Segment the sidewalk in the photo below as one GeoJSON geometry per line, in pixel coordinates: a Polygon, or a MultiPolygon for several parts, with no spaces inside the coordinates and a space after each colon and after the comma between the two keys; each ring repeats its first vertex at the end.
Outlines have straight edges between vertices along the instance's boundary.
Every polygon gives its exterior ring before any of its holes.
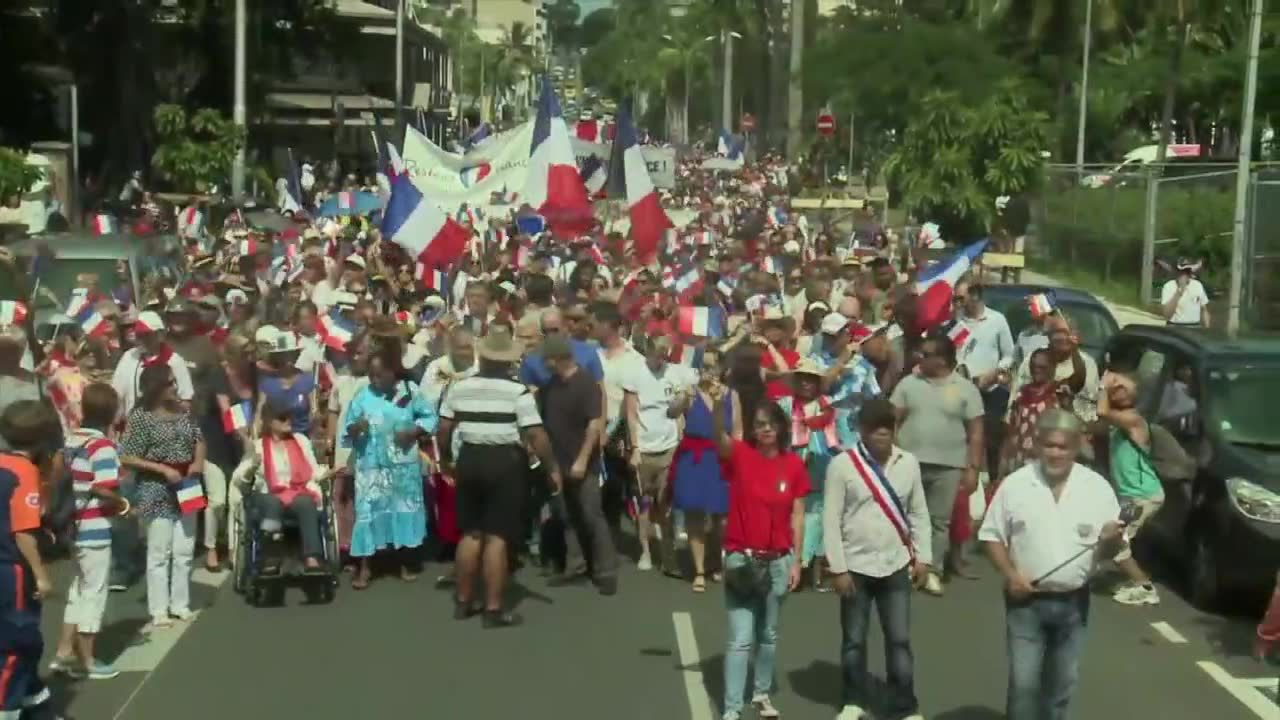
{"type": "MultiPolygon", "coordinates": [[[[1109,302],[1105,297],[1098,297],[1112,313],[1121,327],[1132,324],[1149,325],[1162,325],[1166,322],[1162,317],[1138,308],[1109,302]]],[[[1022,273],[1022,283],[1046,285],[1051,287],[1062,286],[1062,283],[1049,276],[1024,269],[1022,273]]]]}

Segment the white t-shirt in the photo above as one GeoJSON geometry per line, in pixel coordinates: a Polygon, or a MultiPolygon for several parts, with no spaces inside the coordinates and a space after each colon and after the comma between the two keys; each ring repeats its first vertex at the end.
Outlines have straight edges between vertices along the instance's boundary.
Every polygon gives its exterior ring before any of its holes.
{"type": "Polygon", "coordinates": [[[612,431],[621,416],[623,400],[626,392],[631,391],[637,386],[639,374],[648,372],[644,357],[629,344],[624,351],[610,358],[602,347],[598,352],[604,375],[607,414],[606,421],[607,428],[612,431]]]}
{"type": "MultiPolygon", "coordinates": [[[[1192,278],[1188,283],[1187,288],[1179,299],[1172,316],[1169,321],[1174,324],[1199,325],[1201,321],[1201,311],[1209,302],[1204,286],[1199,280],[1192,278]]],[[[1161,305],[1165,305],[1171,301],[1177,292],[1177,280],[1170,280],[1164,284],[1161,294],[1161,305]]]]}
{"type": "Polygon", "coordinates": [[[294,333],[298,336],[301,351],[295,365],[298,370],[306,374],[312,374],[320,363],[324,363],[325,357],[324,347],[316,336],[306,336],[294,333]]]}
{"type": "Polygon", "coordinates": [[[1084,552],[1070,562],[1065,562],[1096,541],[1104,525],[1119,518],[1120,506],[1110,483],[1099,474],[1080,464],[1075,464],[1057,501],[1041,472],[1039,462],[1032,462],[1008,475],[1000,484],[989,506],[978,536],[980,541],[1003,543],[1008,549],[1013,566],[1029,581],[1035,581],[1051,571],[1038,585],[1039,589],[1050,591],[1071,591],[1084,587],[1093,571],[1096,561],[1094,552],[1084,552]]]}
{"type": "Polygon", "coordinates": [[[625,389],[636,393],[639,409],[639,427],[636,432],[639,449],[644,453],[658,453],[673,449],[679,441],[679,425],[677,419],[667,416],[670,405],[680,391],[694,388],[698,380],[697,370],[668,362],[657,375],[645,365],[630,376],[633,384],[625,389]]]}

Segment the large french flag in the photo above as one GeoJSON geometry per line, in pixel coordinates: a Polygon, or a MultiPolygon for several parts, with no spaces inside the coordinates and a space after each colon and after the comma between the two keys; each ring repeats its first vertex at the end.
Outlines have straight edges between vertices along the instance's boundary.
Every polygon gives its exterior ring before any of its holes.
{"type": "Polygon", "coordinates": [[[952,302],[955,286],[986,248],[989,241],[985,239],[968,245],[953,255],[930,265],[924,269],[918,277],[916,282],[917,304],[917,328],[923,331],[940,325],[951,318],[952,302]]]}
{"type": "Polygon", "coordinates": [[[672,228],[673,224],[662,207],[650,177],[637,138],[637,134],[628,110],[624,107],[619,113],[617,138],[615,142],[621,149],[624,166],[624,174],[634,260],[638,265],[646,265],[655,259],[659,245],[667,229],[672,228]]]}
{"type": "Polygon", "coordinates": [[[578,169],[567,127],[561,113],[560,105],[548,78],[544,76],[534,128],[523,200],[545,218],[553,231],[558,234],[573,235],[585,233],[594,222],[592,207],[578,169]]]}
{"type": "Polygon", "coordinates": [[[427,201],[405,173],[390,177],[391,193],[384,215],[381,228],[384,236],[404,249],[411,258],[428,266],[449,266],[465,253],[471,232],[433,204],[427,201]]]}

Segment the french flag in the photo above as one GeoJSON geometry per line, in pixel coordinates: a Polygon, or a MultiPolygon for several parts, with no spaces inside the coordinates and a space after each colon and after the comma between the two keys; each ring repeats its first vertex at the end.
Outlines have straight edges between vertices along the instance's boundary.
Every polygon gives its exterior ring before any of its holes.
{"type": "Polygon", "coordinates": [[[958,351],[965,349],[971,339],[971,333],[966,324],[958,321],[953,321],[951,325],[947,330],[947,334],[958,351]]]}
{"type": "Polygon", "coordinates": [[[939,261],[925,268],[916,281],[917,307],[917,326],[921,331],[940,325],[950,318],[954,291],[954,287],[984,251],[989,241],[985,239],[971,244],[948,258],[939,261]]]}
{"type": "Polygon", "coordinates": [[[252,239],[247,239],[239,242],[238,251],[240,256],[253,256],[257,254],[259,249],[257,241],[252,239]]]}
{"type": "Polygon", "coordinates": [[[766,217],[766,222],[769,227],[779,227],[786,224],[788,220],[788,215],[779,207],[773,206],[769,208],[766,217]]]}
{"type": "Polygon", "coordinates": [[[779,260],[773,256],[766,256],[761,261],[760,267],[764,272],[776,275],[779,275],[783,273],[783,269],[779,260]]]}
{"type": "Polygon", "coordinates": [[[465,168],[459,174],[460,179],[464,187],[471,187],[484,180],[491,174],[491,165],[487,162],[476,166],[465,168]]]}
{"type": "Polygon", "coordinates": [[[178,504],[182,515],[188,515],[203,510],[208,505],[200,479],[195,476],[187,476],[175,488],[178,504]]]}
{"type": "Polygon", "coordinates": [[[98,214],[93,217],[91,229],[95,236],[100,236],[113,234],[117,231],[115,221],[112,216],[104,214],[98,214]]]}
{"type": "Polygon", "coordinates": [[[719,278],[717,285],[717,289],[725,298],[730,298],[737,286],[738,278],[732,275],[726,275],[719,278]]]}
{"type": "Polygon", "coordinates": [[[382,222],[382,234],[401,247],[416,261],[431,266],[450,265],[464,254],[471,232],[427,200],[407,176],[402,174],[391,178],[392,191],[382,222]]]}
{"type": "Polygon", "coordinates": [[[1040,319],[1054,312],[1055,308],[1052,297],[1047,293],[1037,293],[1028,297],[1028,303],[1030,314],[1033,319],[1040,319]]]}
{"type": "Polygon", "coordinates": [[[104,317],[98,312],[89,298],[87,289],[79,288],[74,291],[66,311],[67,315],[80,325],[83,333],[87,336],[96,336],[108,332],[109,326],[104,317]]]}
{"type": "Polygon", "coordinates": [[[719,308],[709,307],[695,307],[683,306],[678,309],[677,330],[684,334],[702,337],[717,338],[723,335],[723,317],[719,308]]]}
{"type": "Polygon", "coordinates": [[[229,406],[222,414],[222,423],[225,432],[229,434],[249,427],[253,418],[253,408],[250,401],[246,400],[229,406]]]}
{"type": "Polygon", "coordinates": [[[488,124],[482,122],[476,128],[466,139],[463,144],[466,149],[471,149],[477,146],[484,140],[490,137],[491,133],[491,129],[488,124]]]}
{"type": "Polygon", "coordinates": [[[340,352],[345,352],[354,334],[354,328],[348,320],[335,312],[321,317],[317,333],[321,338],[325,346],[340,352]]]}
{"type": "Polygon", "coordinates": [[[23,324],[27,316],[28,312],[26,305],[19,301],[0,301],[0,327],[9,326],[19,326],[23,324]]]}
{"type": "Polygon", "coordinates": [[[628,111],[625,107],[619,113],[618,130],[616,142],[622,149],[630,229],[630,234],[635,262],[641,265],[647,265],[655,258],[660,243],[667,229],[672,228],[673,224],[662,207],[652,182],[636,136],[636,131],[628,111]]]}
{"type": "Polygon", "coordinates": [[[731,160],[737,160],[741,158],[745,144],[745,140],[740,143],[734,140],[727,130],[722,128],[720,132],[717,144],[717,154],[731,160]]]}
{"type": "Polygon", "coordinates": [[[703,365],[704,348],[685,344],[677,344],[672,349],[668,357],[668,361],[677,365],[696,369],[700,369],[703,365]]]}
{"type": "Polygon", "coordinates": [[[526,214],[516,218],[516,225],[518,232],[528,235],[536,235],[546,231],[546,221],[542,216],[534,214],[526,214]]]}
{"type": "Polygon", "coordinates": [[[448,285],[447,274],[440,270],[426,265],[422,263],[417,263],[415,269],[415,276],[424,288],[431,289],[443,294],[447,291],[448,285]]]}
{"type": "Polygon", "coordinates": [[[526,185],[522,194],[525,202],[538,211],[556,232],[570,235],[584,233],[594,224],[593,210],[584,184],[579,174],[567,127],[549,78],[544,76],[532,138],[526,185]]]}
{"type": "Polygon", "coordinates": [[[475,208],[465,204],[460,209],[457,218],[459,222],[464,222],[477,229],[480,228],[485,218],[484,212],[479,208],[475,208]]]}

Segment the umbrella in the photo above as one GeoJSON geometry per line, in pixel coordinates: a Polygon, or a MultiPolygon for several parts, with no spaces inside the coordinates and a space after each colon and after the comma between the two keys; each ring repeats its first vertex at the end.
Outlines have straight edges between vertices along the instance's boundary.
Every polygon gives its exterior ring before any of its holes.
{"type": "Polygon", "coordinates": [[[367,215],[382,208],[382,201],[376,193],[365,191],[354,191],[352,192],[335,194],[326,200],[317,211],[317,215],[323,217],[334,217],[346,215],[367,215]]]}

